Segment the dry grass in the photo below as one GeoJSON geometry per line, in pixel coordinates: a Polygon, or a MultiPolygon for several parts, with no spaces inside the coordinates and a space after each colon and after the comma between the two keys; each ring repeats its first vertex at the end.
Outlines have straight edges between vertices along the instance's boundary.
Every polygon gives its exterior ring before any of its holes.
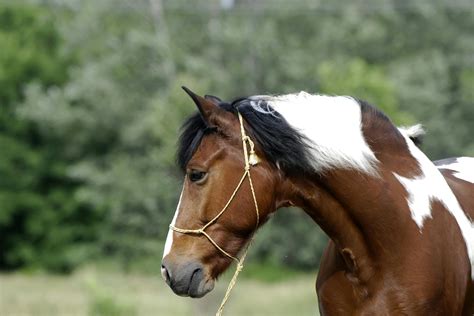
{"type": "MultiPolygon", "coordinates": [[[[7,274],[0,275],[0,315],[16,316],[95,315],[107,316],[112,315],[214,315],[227,285],[225,279],[221,280],[215,290],[202,299],[196,300],[175,296],[158,275],[156,276],[134,274],[126,275],[114,272],[106,273],[89,268],[78,272],[68,277],[41,275],[7,274]]],[[[314,275],[303,275],[287,281],[268,283],[246,279],[239,280],[224,311],[224,315],[317,315],[317,303],[314,290],[314,275]]]]}

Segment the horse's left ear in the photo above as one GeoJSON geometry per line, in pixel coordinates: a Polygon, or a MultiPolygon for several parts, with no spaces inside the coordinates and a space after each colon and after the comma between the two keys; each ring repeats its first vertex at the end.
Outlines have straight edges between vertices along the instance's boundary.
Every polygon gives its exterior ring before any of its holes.
{"type": "Polygon", "coordinates": [[[220,100],[216,97],[210,96],[202,97],[198,95],[186,87],[182,85],[182,89],[191,97],[198,108],[199,112],[200,112],[202,117],[206,123],[210,124],[210,118],[213,112],[219,109],[218,105],[219,101],[220,100]]]}

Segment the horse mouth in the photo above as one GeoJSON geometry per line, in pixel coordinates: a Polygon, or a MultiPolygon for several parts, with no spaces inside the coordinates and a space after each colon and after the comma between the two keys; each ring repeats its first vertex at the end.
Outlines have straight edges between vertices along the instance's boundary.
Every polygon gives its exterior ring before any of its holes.
{"type": "Polygon", "coordinates": [[[213,290],[215,282],[213,279],[208,279],[210,280],[203,279],[195,285],[193,285],[194,279],[194,274],[188,292],[188,296],[192,298],[200,298],[204,296],[213,290]]]}
{"type": "Polygon", "coordinates": [[[170,283],[169,285],[175,294],[182,297],[201,298],[210,292],[214,289],[215,281],[214,279],[205,279],[200,276],[198,271],[195,271],[192,276],[190,281],[189,288],[185,289],[174,286],[170,283]]]}
{"type": "Polygon", "coordinates": [[[203,270],[201,269],[197,269],[192,274],[188,290],[187,296],[194,298],[200,298],[202,297],[211,291],[214,287],[214,282],[211,278],[210,280],[205,278],[203,274],[203,270]]]}

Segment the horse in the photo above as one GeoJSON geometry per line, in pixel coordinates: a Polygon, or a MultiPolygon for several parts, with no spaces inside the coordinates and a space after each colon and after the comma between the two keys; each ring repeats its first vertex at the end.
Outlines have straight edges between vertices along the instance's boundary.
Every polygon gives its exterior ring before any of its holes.
{"type": "Polygon", "coordinates": [[[166,282],[177,295],[200,298],[212,290],[217,278],[235,260],[240,264],[238,256],[247,246],[255,232],[280,208],[290,206],[302,208],[330,238],[322,257],[315,285],[321,315],[474,315],[474,158],[464,157],[446,159],[432,163],[415,143],[421,138],[421,128],[397,128],[383,112],[366,102],[352,97],[315,95],[304,92],[282,95],[257,95],[226,102],[212,95],[201,96],[184,87],[198,109],[183,125],[178,144],[177,161],[185,176],[176,212],[171,223],[164,249],[161,272],[166,282]]]}

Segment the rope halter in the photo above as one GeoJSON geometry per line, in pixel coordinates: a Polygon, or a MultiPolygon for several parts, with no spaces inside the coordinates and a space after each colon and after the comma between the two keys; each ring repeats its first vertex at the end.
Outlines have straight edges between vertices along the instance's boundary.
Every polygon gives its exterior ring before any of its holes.
{"type": "Polygon", "coordinates": [[[173,231],[184,234],[197,235],[202,235],[206,237],[212,245],[218,249],[221,253],[235,261],[237,264],[236,269],[227,289],[226,293],[216,314],[216,316],[220,316],[234,286],[237,280],[238,275],[243,268],[244,261],[246,257],[250,244],[259,225],[260,218],[259,210],[250,170],[251,167],[259,163],[259,159],[255,152],[253,141],[246,134],[241,114],[237,111],[240,126],[244,157],[244,173],[230,197],[220,212],[200,229],[183,229],[170,225],[170,227],[173,231]],[[240,258],[233,256],[216,243],[212,238],[205,230],[210,226],[215,223],[228,208],[234,198],[245,180],[245,178],[248,178],[256,213],[256,222],[254,231],[251,239],[240,258]]]}

